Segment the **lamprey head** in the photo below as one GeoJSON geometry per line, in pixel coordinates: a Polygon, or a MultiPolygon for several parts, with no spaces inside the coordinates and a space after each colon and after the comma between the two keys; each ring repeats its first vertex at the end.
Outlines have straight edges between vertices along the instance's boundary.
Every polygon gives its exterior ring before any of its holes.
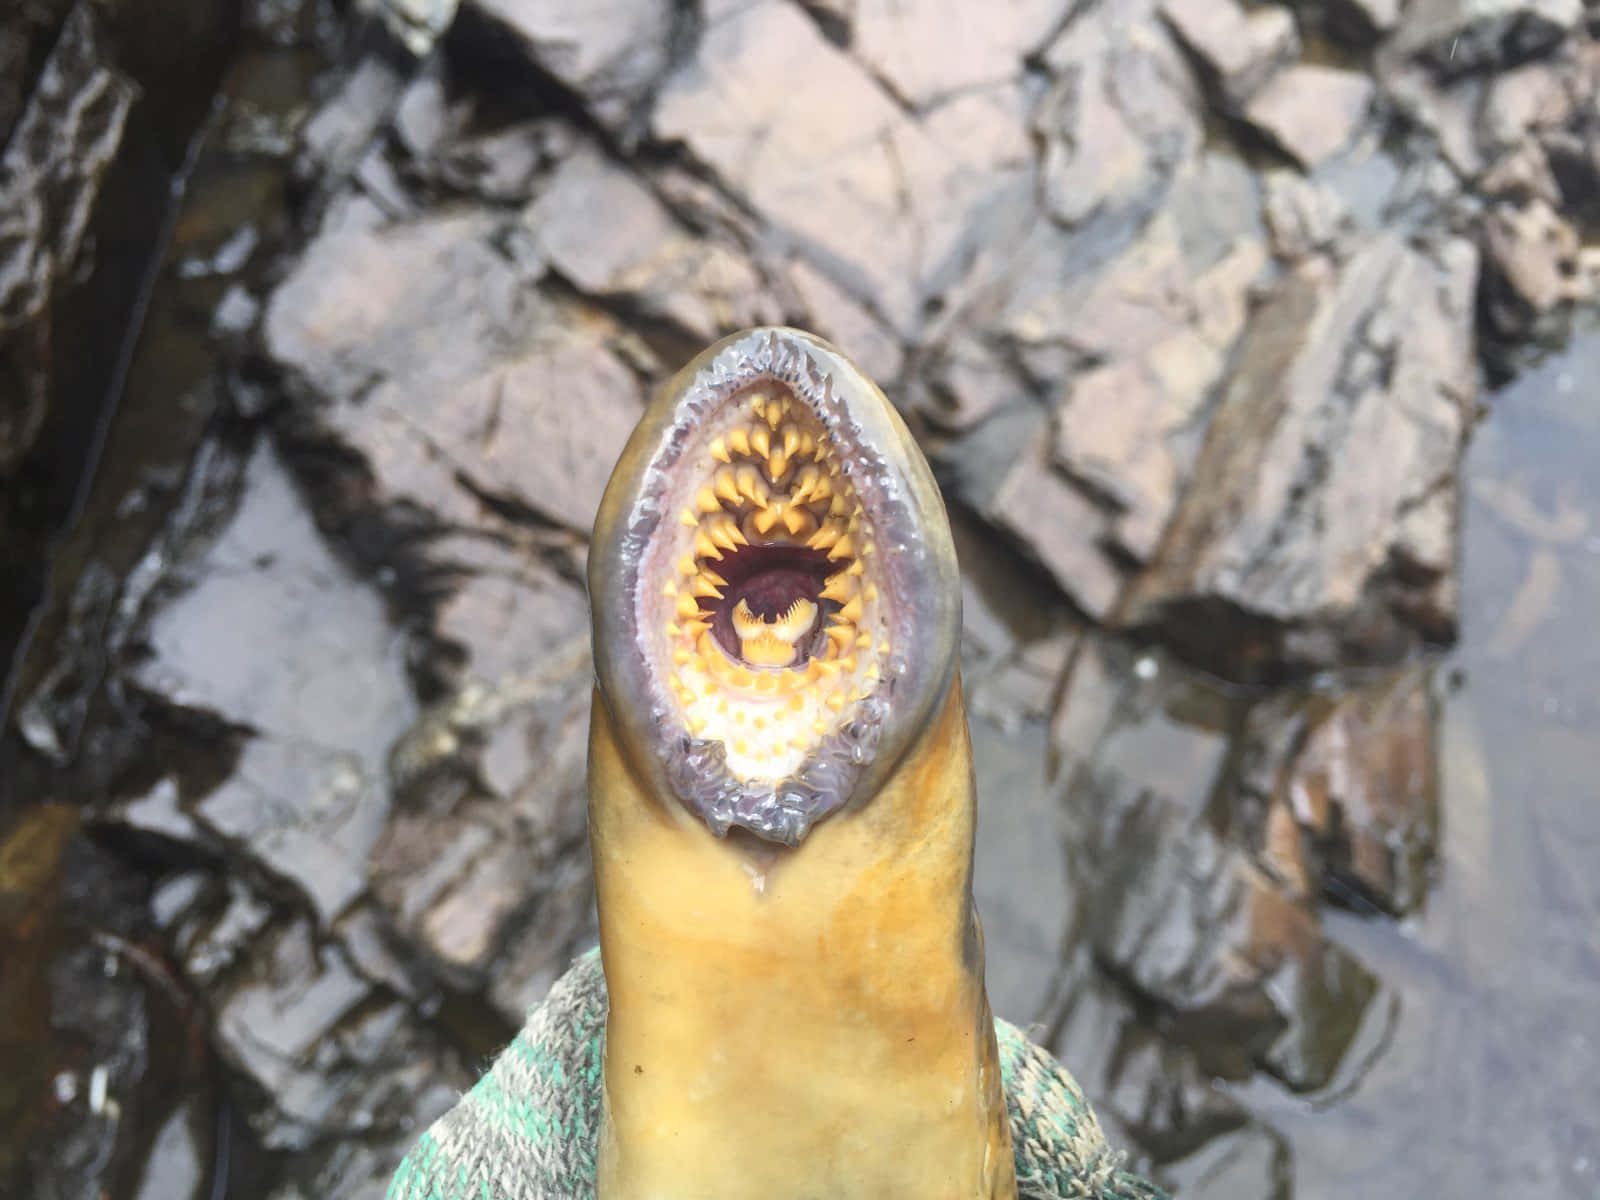
{"type": "Polygon", "coordinates": [[[707,349],[666,385],[644,414],[610,479],[595,526],[588,567],[598,681],[633,769],[721,836],[738,826],[774,843],[796,846],[819,819],[869,800],[948,691],[957,656],[960,586],[948,522],[932,473],[903,422],[881,391],[830,344],[794,329],[759,328],[729,337],[707,349]]]}

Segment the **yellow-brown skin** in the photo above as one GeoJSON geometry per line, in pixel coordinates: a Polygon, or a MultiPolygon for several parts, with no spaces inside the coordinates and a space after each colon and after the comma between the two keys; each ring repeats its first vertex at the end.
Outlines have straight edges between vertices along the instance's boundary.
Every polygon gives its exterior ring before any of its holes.
{"type": "Polygon", "coordinates": [[[628,766],[602,695],[595,695],[591,728],[589,808],[604,967],[611,999],[604,1067],[605,1116],[599,1151],[597,1195],[603,1200],[693,1200],[725,1197],[962,1200],[1015,1197],[1016,1188],[993,1024],[983,984],[982,940],[969,899],[975,804],[968,735],[958,680],[918,741],[871,801],[821,822],[795,851],[738,839],[719,840],[670,798],[651,795],[628,766]]]}

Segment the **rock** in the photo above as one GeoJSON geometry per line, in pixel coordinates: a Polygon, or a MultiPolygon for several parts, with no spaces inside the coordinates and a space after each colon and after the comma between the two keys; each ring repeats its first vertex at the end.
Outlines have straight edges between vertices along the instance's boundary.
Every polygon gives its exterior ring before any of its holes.
{"type": "Polygon", "coordinates": [[[1501,337],[1520,339],[1552,333],[1555,320],[1574,303],[1593,298],[1595,280],[1580,267],[1581,247],[1578,232],[1545,200],[1535,199],[1518,208],[1506,203],[1494,205],[1483,219],[1484,277],[1482,286],[1486,316],[1493,331],[1501,337]]]}
{"type": "Polygon", "coordinates": [[[1189,70],[1158,25],[1148,22],[1090,20],[1074,22],[1048,50],[1045,59],[1055,82],[1033,113],[1032,126],[1046,140],[1043,167],[1046,212],[1065,225],[1077,225],[1094,216],[1116,229],[1134,229],[1160,206],[1179,171],[1199,148],[1202,136],[1198,88],[1189,70]]]}
{"type": "Polygon", "coordinates": [[[1049,573],[1061,590],[1090,618],[1106,618],[1121,593],[1124,578],[1083,533],[1104,526],[1108,514],[1085,494],[1049,467],[1045,445],[1041,442],[1014,463],[999,489],[982,511],[985,517],[1018,541],[1049,573]]]}
{"type": "Polygon", "coordinates": [[[686,343],[706,345],[726,333],[757,324],[782,322],[782,314],[749,261],[719,243],[698,239],[679,223],[636,176],[612,162],[593,147],[584,146],[564,161],[524,217],[549,263],[581,292],[627,303],[649,317],[673,322],[683,330],[686,343]]]}
{"type": "Polygon", "coordinates": [[[379,510],[409,504],[436,524],[469,526],[484,522],[484,500],[536,514],[586,533],[612,465],[639,413],[639,386],[629,369],[606,344],[604,329],[557,310],[528,288],[531,264],[495,238],[500,222],[482,212],[431,217],[378,229],[334,227],[320,236],[270,300],[264,326],[268,350],[279,364],[309,383],[322,402],[305,410],[312,437],[329,437],[362,456],[379,488],[372,501],[379,510]]]}
{"type": "Polygon", "coordinates": [[[677,18],[673,6],[656,0],[610,0],[602,5],[583,0],[468,0],[468,8],[511,35],[512,41],[535,66],[578,94],[595,117],[629,144],[637,137],[647,105],[669,61],[677,18]]]}
{"type": "Polygon", "coordinates": [[[466,685],[422,719],[396,748],[392,760],[397,813],[373,848],[369,870],[374,892],[389,921],[450,986],[476,988],[490,985],[509,1020],[517,1021],[541,978],[547,983],[570,961],[587,918],[590,885],[586,837],[585,758],[591,667],[585,629],[547,653],[528,674],[466,685]],[[511,971],[491,980],[489,970],[514,942],[511,971]]]}
{"type": "Polygon", "coordinates": [[[1341,238],[1352,231],[1353,221],[1349,211],[1336,191],[1306,178],[1297,171],[1279,168],[1264,173],[1264,216],[1271,234],[1274,253],[1281,259],[1292,262],[1317,254],[1333,252],[1341,238]]]}
{"type": "Polygon", "coordinates": [[[1291,1147],[1284,1137],[1267,1126],[1253,1122],[1246,1126],[1213,1139],[1180,1161],[1163,1164],[1162,1179],[1176,1194],[1227,1197],[1237,1200],[1281,1200],[1291,1194],[1294,1173],[1291,1147]]]}
{"type": "Polygon", "coordinates": [[[1471,332],[1478,257],[1470,243],[1450,237],[1422,249],[1391,235],[1369,243],[1338,271],[1315,259],[1289,273],[1248,325],[1221,400],[1157,558],[1136,583],[1119,619],[1134,627],[1155,627],[1226,676],[1248,678],[1345,662],[1394,660],[1423,639],[1448,638],[1454,627],[1454,472],[1472,415],[1476,384],[1471,332]],[[1220,636],[1217,621],[1225,615],[1240,622],[1235,635],[1220,636]],[[1205,651],[1227,643],[1222,656],[1205,651]]]}
{"type": "Polygon", "coordinates": [[[270,927],[254,942],[248,967],[232,975],[213,992],[218,1052],[257,1089],[248,1116],[263,1144],[270,1149],[304,1151],[321,1139],[360,1135],[369,1147],[384,1146],[392,1169],[414,1136],[414,1123],[425,1124],[452,1104],[467,1081],[465,1074],[435,1036],[424,1031],[403,1004],[375,995],[335,949],[318,945],[306,922],[291,922],[270,927]]]}
{"type": "Polygon", "coordinates": [[[137,91],[132,81],[112,64],[91,8],[79,5],[67,17],[0,157],[0,479],[9,477],[35,443],[51,400],[50,376],[51,328],[46,309],[53,295],[67,283],[78,259],[103,180],[121,145],[125,121],[137,91]]]}
{"type": "Polygon", "coordinates": [[[1362,911],[1402,915],[1419,907],[1427,890],[1439,816],[1434,711],[1426,669],[1410,669],[1335,694],[1283,695],[1253,708],[1243,738],[1240,765],[1241,801],[1265,814],[1265,830],[1240,828],[1239,841],[1252,846],[1280,879],[1294,848],[1309,853],[1311,886],[1331,900],[1362,911]]]}
{"type": "Polygon", "coordinates": [[[382,829],[387,807],[382,768],[390,746],[410,720],[411,704],[400,647],[378,598],[328,552],[274,457],[262,449],[251,459],[239,508],[214,542],[186,566],[190,588],[156,612],[146,631],[149,655],[132,676],[140,686],[176,708],[206,712],[229,728],[246,731],[235,768],[216,789],[187,806],[189,815],[217,837],[300,890],[325,928],[365,889],[365,856],[382,829]]]}
{"type": "Polygon", "coordinates": [[[1014,80],[1022,71],[1026,56],[1041,49],[1073,8],[1069,0],[1004,0],[975,9],[961,0],[937,0],[908,6],[893,0],[854,0],[850,25],[852,53],[911,107],[920,109],[961,92],[1014,80]]]}
{"type": "Polygon", "coordinates": [[[1325,18],[1331,30],[1345,41],[1361,46],[1367,46],[1387,35],[1399,24],[1403,0],[1331,0],[1325,6],[1325,18]]]}
{"type": "Polygon", "coordinates": [[[1144,672],[1119,670],[1115,653],[1093,643],[1079,658],[1053,721],[1052,738],[1063,766],[1060,780],[1068,827],[1069,869],[1084,891],[1083,938],[1114,975],[1167,1013],[1162,1024],[1176,1040],[1204,1044],[1236,1056],[1209,1060],[1210,1073],[1236,1078],[1264,1068],[1296,1090],[1315,1090],[1331,1080],[1376,990],[1376,981],[1350,955],[1323,938],[1314,911],[1275,885],[1239,848],[1218,838],[1207,818],[1207,804],[1223,769],[1228,745],[1202,706],[1212,701],[1156,659],[1144,672]]]}
{"type": "Polygon", "coordinates": [[[782,0],[759,0],[709,16],[693,57],[670,75],[657,102],[653,126],[657,138],[680,142],[763,220],[773,241],[792,249],[906,337],[920,325],[926,303],[959,281],[977,247],[990,241],[1029,205],[1031,149],[1021,125],[1022,90],[1013,84],[962,94],[918,120],[908,116],[850,57],[830,45],[801,11],[782,0]],[[738,122],[727,121],[730,100],[740,109],[738,122]]]}
{"type": "Polygon", "coordinates": [[[1350,145],[1366,118],[1375,91],[1367,75],[1314,64],[1294,64],[1275,75],[1244,107],[1244,116],[1250,125],[1278,150],[1306,169],[1314,168],[1350,145]]]}
{"type": "Polygon", "coordinates": [[[1164,0],[1160,12],[1187,49],[1198,61],[1212,86],[1231,110],[1242,108],[1273,75],[1300,56],[1300,39],[1293,14],[1285,7],[1270,5],[1247,12],[1230,0],[1164,0]]]}
{"type": "Polygon", "coordinates": [[[1425,62],[1442,78],[1518,63],[1546,52],[1578,25],[1583,16],[1583,0],[1410,0],[1395,39],[1395,51],[1425,62]]]}

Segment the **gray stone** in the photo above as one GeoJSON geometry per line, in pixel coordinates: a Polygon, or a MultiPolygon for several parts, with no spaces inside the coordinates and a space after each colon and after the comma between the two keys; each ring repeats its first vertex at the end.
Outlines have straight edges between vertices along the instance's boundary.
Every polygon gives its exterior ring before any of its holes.
{"type": "Polygon", "coordinates": [[[66,17],[50,53],[0,155],[0,480],[9,476],[32,448],[51,404],[50,321],[45,308],[76,267],[103,180],[121,145],[124,124],[137,92],[133,83],[111,63],[92,8],[80,4],[66,17]]]}
{"type": "Polygon", "coordinates": [[[1395,51],[1424,61],[1442,76],[1452,76],[1518,62],[1547,51],[1578,25],[1585,9],[1581,0],[1410,0],[1395,39],[1395,51]]]}
{"type": "Polygon", "coordinates": [[[1285,7],[1270,5],[1247,12],[1231,0],[1164,0],[1160,11],[1186,48],[1199,60],[1224,102],[1233,110],[1242,107],[1275,74],[1300,56],[1300,39],[1293,14],[1285,7]]]}
{"type": "Polygon", "coordinates": [[[961,94],[919,120],[909,117],[854,61],[828,43],[799,9],[783,0],[761,0],[709,16],[693,57],[669,77],[658,100],[653,127],[658,138],[681,141],[766,223],[773,239],[794,249],[881,316],[903,337],[917,329],[926,301],[959,280],[976,246],[992,239],[1007,213],[1026,211],[1031,149],[1021,125],[1022,89],[1012,84],[961,94]],[[740,120],[728,122],[730,98],[735,98],[740,120]]]}
{"type": "Polygon", "coordinates": [[[1248,677],[1300,666],[1393,659],[1426,638],[1449,637],[1455,621],[1454,569],[1429,553],[1425,562],[1412,561],[1408,516],[1420,504],[1453,529],[1453,477],[1473,410],[1476,382],[1471,328],[1478,259],[1470,243],[1449,238],[1424,251],[1391,236],[1369,243],[1339,272],[1316,259],[1288,274],[1248,326],[1227,385],[1157,559],[1140,579],[1119,619],[1135,625],[1158,625],[1225,674],[1248,677]],[[1208,612],[1187,640],[1179,612],[1208,612]],[[1226,612],[1243,624],[1224,637],[1216,620],[1226,612]],[[1221,657],[1203,650],[1229,645],[1221,657]]]}
{"type": "Polygon", "coordinates": [[[238,511],[213,544],[187,569],[194,586],[158,611],[146,633],[151,653],[135,674],[141,685],[175,705],[213,714],[234,728],[250,730],[234,772],[190,811],[209,831],[300,888],[326,925],[365,888],[365,858],[384,821],[387,800],[380,783],[388,748],[410,721],[411,707],[400,646],[376,596],[327,550],[274,456],[263,449],[252,458],[238,511]]]}
{"type": "Polygon", "coordinates": [[[910,105],[921,108],[953,94],[1012,80],[1021,73],[1025,57],[1042,48],[1073,7],[1070,0],[1000,0],[976,8],[960,0],[930,0],[909,6],[896,0],[854,0],[851,24],[851,51],[910,105]]]}
{"type": "Polygon", "coordinates": [[[1244,116],[1252,126],[1282,152],[1307,169],[1314,168],[1350,145],[1366,118],[1376,89],[1367,75],[1313,64],[1296,64],[1276,74],[1245,106],[1244,116]]]}
{"type": "Polygon", "coordinates": [[[782,316],[750,262],[724,245],[692,236],[634,174],[608,159],[593,146],[584,146],[565,160],[524,217],[551,265],[581,291],[599,297],[624,300],[650,316],[675,322],[689,338],[705,344],[739,328],[781,321],[782,316]]]}
{"type": "Polygon", "coordinates": [[[1503,337],[1549,336],[1559,328],[1559,321],[1574,303],[1594,299],[1594,280],[1580,268],[1581,243],[1577,231],[1546,201],[1535,199],[1520,207],[1502,203],[1492,207],[1483,219],[1485,310],[1492,329],[1503,337]]]}
{"type": "Polygon", "coordinates": [[[1291,263],[1316,254],[1333,252],[1342,237],[1352,231],[1353,221],[1348,209],[1337,192],[1290,169],[1273,169],[1264,174],[1264,214],[1271,236],[1274,254],[1291,263]]]}
{"type": "Polygon", "coordinates": [[[640,116],[668,63],[675,20],[674,5],[657,0],[468,0],[469,6],[504,28],[533,63],[581,96],[596,119],[613,130],[631,137],[640,116]]]}
{"type": "Polygon", "coordinates": [[[428,218],[380,229],[336,228],[319,237],[270,300],[264,328],[269,349],[280,365],[304,378],[329,403],[309,416],[321,431],[361,454],[379,485],[378,507],[407,503],[445,524],[483,525],[482,495],[533,511],[586,533],[613,463],[639,412],[640,392],[633,374],[608,345],[604,328],[557,309],[528,288],[531,266],[493,239],[500,221],[472,213],[428,218]]]}

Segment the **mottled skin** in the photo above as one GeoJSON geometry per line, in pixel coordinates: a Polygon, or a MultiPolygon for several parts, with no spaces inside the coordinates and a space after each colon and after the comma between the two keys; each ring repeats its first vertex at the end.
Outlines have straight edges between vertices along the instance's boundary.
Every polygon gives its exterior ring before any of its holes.
{"type": "MultiPolygon", "coordinates": [[[[1017,1188],[993,1022],[984,988],[982,938],[971,897],[975,796],[966,719],[955,669],[957,620],[928,621],[908,653],[922,655],[922,695],[908,684],[895,699],[918,716],[913,728],[869,765],[848,805],[821,820],[792,848],[738,829],[720,839],[667,788],[645,739],[637,689],[606,686],[627,673],[602,670],[593,702],[589,756],[589,811],[603,962],[609,993],[597,1193],[604,1200],[744,1197],[953,1200],[1016,1197],[1017,1188]]],[[[879,453],[902,467],[924,544],[897,550],[954,567],[944,509],[919,451],[882,394],[831,347],[793,331],[776,331],[813,347],[851,398],[879,453]]],[[[607,546],[649,457],[651,431],[662,428],[693,364],[652,405],[617,469],[596,526],[595,545],[607,546]]],[[[617,571],[590,563],[598,657],[615,656],[611,617],[629,600],[615,594],[617,571]]],[[[959,597],[921,597],[913,611],[951,615],[959,597]]]]}

